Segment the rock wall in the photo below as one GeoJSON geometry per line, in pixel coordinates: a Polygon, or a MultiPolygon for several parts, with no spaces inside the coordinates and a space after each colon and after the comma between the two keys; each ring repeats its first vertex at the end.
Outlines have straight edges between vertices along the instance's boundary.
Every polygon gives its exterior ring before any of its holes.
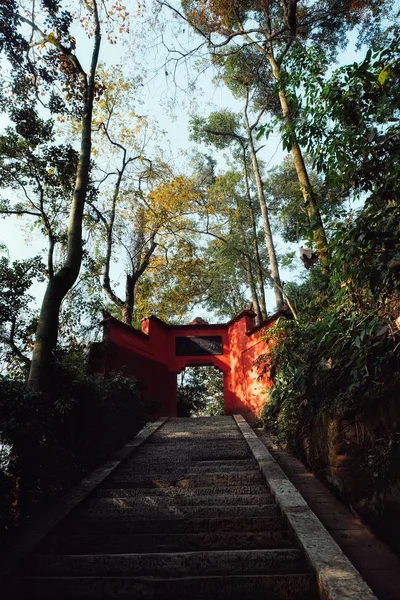
{"type": "Polygon", "coordinates": [[[350,409],[325,408],[305,431],[298,436],[295,450],[317,476],[328,485],[333,492],[351,506],[353,510],[396,550],[400,553],[400,400],[397,392],[389,397],[371,400],[360,399],[359,404],[350,409]]]}

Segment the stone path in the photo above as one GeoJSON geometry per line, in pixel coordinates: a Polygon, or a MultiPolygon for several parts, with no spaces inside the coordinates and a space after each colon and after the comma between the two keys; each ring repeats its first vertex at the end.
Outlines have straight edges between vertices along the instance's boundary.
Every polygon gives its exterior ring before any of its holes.
{"type": "Polygon", "coordinates": [[[159,599],[314,600],[318,597],[316,579],[286,520],[280,513],[246,441],[231,416],[200,419],[170,419],[155,432],[80,504],[52,530],[18,568],[10,584],[14,588],[8,597],[27,600],[51,598],[64,599],[159,599]]]}
{"type": "Polygon", "coordinates": [[[302,495],[312,510],[359,572],[375,594],[379,600],[400,600],[400,558],[390,550],[388,546],[377,538],[353,513],[328,490],[326,486],[307,470],[301,462],[286,452],[278,448],[272,437],[261,432],[259,436],[290,480],[302,495]]]}
{"type": "MultiPolygon", "coordinates": [[[[0,589],[5,600],[84,599],[107,600],[184,600],[318,600],[377,600],[375,596],[278,465],[285,460],[275,452],[278,463],[240,415],[198,419],[162,419],[145,427],[137,436],[63,498],[46,514],[23,533],[0,566],[0,589]]],[[[299,470],[291,473],[297,484],[306,479],[299,470]]],[[[335,529],[335,516],[329,511],[330,527],[335,529]]],[[[380,600],[393,600],[399,596],[388,596],[380,600]]],[[[357,534],[363,530],[352,528],[357,534]]]]}

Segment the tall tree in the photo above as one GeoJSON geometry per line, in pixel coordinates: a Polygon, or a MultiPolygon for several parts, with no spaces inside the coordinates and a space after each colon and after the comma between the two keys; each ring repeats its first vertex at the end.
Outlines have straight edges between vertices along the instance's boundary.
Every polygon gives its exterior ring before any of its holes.
{"type": "MultiPolygon", "coordinates": [[[[82,230],[84,210],[88,188],[91,153],[91,131],[93,106],[100,91],[96,86],[96,76],[101,40],[101,25],[107,20],[111,27],[112,12],[108,12],[106,3],[99,3],[95,0],[67,8],[60,0],[46,0],[36,3],[13,0],[2,7],[1,32],[1,49],[11,65],[11,80],[7,85],[16,102],[10,112],[19,115],[18,133],[23,129],[29,132],[31,139],[40,138],[42,121],[39,117],[37,108],[39,104],[54,115],[65,118],[71,113],[80,120],[80,150],[75,172],[75,182],[70,205],[65,254],[57,269],[49,279],[40,312],[28,381],[28,385],[33,389],[42,390],[48,385],[58,333],[60,307],[63,299],[78,277],[82,259],[82,230]],[[92,42],[91,59],[87,70],[76,51],[77,41],[72,32],[79,16],[92,42]]],[[[117,0],[118,5],[124,18],[125,13],[117,0]]]]}
{"type": "MultiPolygon", "coordinates": [[[[268,253],[269,263],[276,301],[276,306],[278,310],[283,306],[282,288],[277,260],[263,184],[254,138],[254,131],[258,122],[258,118],[251,124],[246,110],[244,119],[245,131],[241,130],[240,118],[231,112],[226,110],[213,113],[206,119],[196,117],[192,119],[191,128],[191,138],[197,141],[202,141],[213,145],[218,148],[225,148],[233,144],[238,145],[241,151],[243,163],[244,177],[247,187],[249,180],[247,156],[251,157],[252,173],[256,186],[258,200],[261,214],[268,253]]],[[[248,194],[249,208],[251,204],[251,199],[248,194]]],[[[245,193],[249,194],[248,186],[245,193]]]]}
{"type": "Polygon", "coordinates": [[[325,77],[321,76],[320,65],[323,59],[317,49],[306,49],[306,62],[298,56],[298,76],[305,82],[303,88],[306,104],[300,129],[300,133],[314,160],[315,167],[327,178],[330,188],[336,188],[341,184],[358,196],[366,193],[380,205],[382,201],[391,202],[398,199],[399,153],[399,107],[400,41],[398,30],[395,26],[388,34],[383,45],[367,51],[363,60],[342,67],[325,77]]]}
{"type": "MultiPolygon", "coordinates": [[[[273,220],[278,223],[281,234],[285,242],[303,242],[308,243],[310,239],[311,226],[306,209],[301,201],[301,192],[298,185],[296,170],[290,156],[286,156],[280,165],[270,170],[265,180],[265,190],[269,198],[269,204],[273,220]]],[[[342,181],[328,181],[324,173],[318,173],[312,167],[312,160],[310,156],[306,156],[306,164],[309,174],[311,184],[327,228],[331,227],[334,220],[341,214],[344,202],[349,196],[349,187],[342,181]]]]}
{"type": "Polygon", "coordinates": [[[350,0],[320,0],[301,3],[297,0],[269,0],[261,2],[257,0],[246,3],[238,3],[234,0],[223,1],[215,0],[205,3],[199,3],[194,0],[182,0],[183,14],[166,2],[160,0],[160,4],[167,6],[187,21],[205,40],[212,54],[217,57],[215,61],[217,65],[222,53],[229,56],[234,55],[246,58],[246,54],[252,55],[255,51],[261,56],[267,68],[262,67],[267,78],[267,88],[276,90],[285,137],[285,146],[291,151],[304,201],[312,227],[314,240],[322,264],[325,268],[328,263],[328,244],[319,209],[308,175],[302,151],[296,134],[296,106],[287,90],[288,73],[286,63],[292,49],[298,45],[310,42],[320,45],[332,56],[339,45],[344,45],[347,32],[356,25],[368,27],[369,18],[375,25],[385,15],[385,11],[391,6],[390,2],[369,2],[363,1],[355,3],[350,0]]]}
{"type": "MultiPolygon", "coordinates": [[[[126,173],[119,171],[111,198],[107,199],[101,210],[95,207],[102,228],[97,230],[97,267],[102,273],[102,287],[108,297],[116,307],[123,322],[131,325],[147,315],[166,292],[163,288],[161,271],[168,275],[167,287],[175,280],[185,277],[196,276],[193,272],[197,261],[191,238],[194,227],[192,220],[198,210],[195,204],[197,195],[194,184],[187,177],[178,176],[162,181],[164,173],[162,167],[158,170],[156,160],[151,166],[151,175],[147,191],[138,189],[133,185],[133,172],[126,173]],[[117,264],[121,270],[122,262],[125,273],[124,296],[119,292],[117,286],[112,283],[112,272],[117,264]],[[149,287],[149,281],[158,281],[153,288],[149,287]],[[148,294],[153,298],[143,298],[148,294]]],[[[188,304],[181,298],[180,304],[182,309],[188,304]]],[[[145,178],[143,164],[139,161],[142,167],[141,180],[145,178]]],[[[171,296],[171,306],[176,304],[171,296]]],[[[187,293],[182,288],[181,295],[187,293]]],[[[165,313],[165,305],[161,312],[165,313]]]]}
{"type": "Polygon", "coordinates": [[[70,144],[54,143],[54,130],[52,121],[36,119],[33,130],[22,129],[17,115],[13,116],[14,123],[9,125],[5,134],[0,136],[0,185],[5,194],[0,202],[0,215],[4,218],[12,216],[18,216],[33,229],[40,231],[46,241],[47,247],[46,267],[48,280],[53,279],[57,266],[57,250],[64,251],[67,243],[64,228],[65,216],[68,212],[71,191],[73,187],[79,157],[78,153],[70,144]]]}
{"type": "MultiPolygon", "coordinates": [[[[258,227],[259,213],[254,210],[248,177],[243,179],[242,172],[232,169],[216,177],[215,181],[208,189],[209,212],[218,217],[218,232],[224,236],[225,241],[222,245],[221,240],[212,240],[208,245],[219,249],[216,255],[221,261],[221,271],[225,272],[224,279],[226,279],[228,271],[236,274],[236,279],[242,271],[244,282],[249,288],[257,322],[260,322],[267,317],[264,284],[264,274],[261,266],[265,253],[265,244],[260,245],[262,234],[258,227]],[[226,267],[231,263],[230,269],[226,267]],[[241,249],[242,253],[237,252],[241,249]]],[[[238,301],[243,296],[238,291],[238,301]]],[[[240,163],[236,166],[241,167],[240,163]]]]}

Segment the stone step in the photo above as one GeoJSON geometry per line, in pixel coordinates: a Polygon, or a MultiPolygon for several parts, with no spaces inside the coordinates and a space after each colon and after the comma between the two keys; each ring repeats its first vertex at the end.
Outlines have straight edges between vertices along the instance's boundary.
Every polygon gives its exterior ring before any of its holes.
{"type": "Polygon", "coordinates": [[[181,427],[187,427],[191,425],[195,426],[203,424],[204,425],[210,424],[210,426],[220,423],[224,424],[229,423],[236,427],[236,424],[233,417],[224,415],[198,417],[170,417],[163,427],[167,427],[175,425],[181,427]]]}
{"type": "Polygon", "coordinates": [[[160,553],[136,554],[65,555],[32,555],[27,566],[31,575],[63,576],[112,575],[150,575],[156,577],[181,577],[197,575],[226,575],[239,573],[248,574],[264,574],[303,573],[307,571],[307,566],[301,550],[285,549],[267,550],[240,550],[191,552],[187,553],[181,552],[165,554],[160,553]]]}
{"type": "Polygon", "coordinates": [[[243,440],[240,430],[236,427],[235,428],[224,426],[216,426],[209,429],[205,427],[195,428],[189,428],[179,429],[178,427],[162,428],[155,433],[153,439],[158,440],[164,440],[168,441],[171,439],[179,442],[187,439],[206,438],[216,440],[224,439],[225,440],[243,440]]]}
{"type": "Polygon", "coordinates": [[[142,466],[150,465],[148,467],[161,466],[177,466],[178,469],[181,465],[186,466],[191,465],[193,468],[198,467],[211,467],[209,466],[229,467],[240,470],[245,470],[250,467],[258,469],[258,463],[252,458],[246,458],[220,459],[219,458],[202,460],[195,457],[193,458],[182,455],[174,458],[172,463],[170,457],[159,456],[154,458],[150,458],[137,454],[133,458],[129,458],[122,464],[132,464],[142,466]]]}
{"type": "Polygon", "coordinates": [[[177,504],[174,506],[170,503],[159,504],[155,505],[143,505],[139,502],[137,506],[125,509],[125,511],[118,510],[110,511],[105,517],[97,511],[85,510],[80,510],[75,513],[76,518],[89,521],[99,519],[104,520],[109,519],[113,520],[150,519],[150,520],[159,519],[208,518],[252,517],[261,516],[266,517],[279,513],[275,504],[267,504],[264,499],[264,504],[255,503],[254,505],[244,504],[239,504],[233,499],[226,497],[226,504],[221,503],[217,504],[215,499],[206,505],[202,502],[198,505],[193,504],[189,505],[177,504]]]}
{"type": "MultiPolygon", "coordinates": [[[[95,520],[87,521],[74,518],[64,520],[57,529],[56,533],[65,535],[89,533],[97,534],[112,533],[170,533],[217,532],[238,532],[242,531],[253,532],[261,532],[267,530],[277,530],[286,528],[286,522],[284,518],[277,515],[275,510],[273,515],[266,517],[216,518],[189,519],[128,520],[95,520]]],[[[276,508],[271,504],[272,509],[276,508]]]]}
{"type": "Polygon", "coordinates": [[[206,460],[213,460],[223,462],[230,460],[235,460],[251,459],[249,447],[239,446],[235,448],[230,448],[223,445],[220,448],[214,449],[205,442],[204,444],[197,446],[190,444],[174,449],[167,444],[158,446],[154,445],[145,446],[138,454],[138,459],[143,460],[159,460],[174,462],[174,458],[179,455],[191,462],[196,462],[206,460]]]}
{"type": "Polygon", "coordinates": [[[89,598],[93,600],[107,599],[130,600],[165,600],[166,598],[176,600],[206,600],[312,600],[315,596],[314,578],[306,574],[283,574],[281,575],[241,575],[171,578],[157,578],[149,576],[134,577],[28,577],[21,581],[25,599],[30,600],[40,600],[47,598],[62,600],[89,598]]]}
{"type": "Polygon", "coordinates": [[[193,487],[222,486],[226,487],[242,485],[261,484],[266,482],[261,472],[247,472],[245,471],[233,473],[216,473],[212,474],[202,473],[198,474],[194,473],[188,473],[186,477],[179,479],[179,473],[175,474],[165,474],[159,479],[156,477],[144,476],[127,471],[122,471],[112,475],[112,476],[104,481],[101,487],[109,488],[118,487],[119,484],[129,482],[131,488],[150,488],[166,486],[174,486],[187,489],[193,487]]]}
{"type": "Polygon", "coordinates": [[[252,457],[251,453],[247,445],[241,440],[233,441],[223,440],[210,442],[206,439],[200,442],[192,440],[185,442],[163,443],[147,443],[138,450],[138,455],[142,456],[149,455],[157,455],[161,456],[166,453],[173,456],[179,455],[179,450],[186,452],[188,457],[198,455],[203,453],[212,460],[214,456],[219,458],[217,459],[230,458],[229,455],[233,455],[234,458],[241,457],[244,452],[246,457],[252,457]]]}
{"type": "Polygon", "coordinates": [[[183,431],[198,431],[207,430],[211,431],[228,430],[234,431],[238,429],[237,425],[234,420],[225,421],[221,420],[213,422],[207,423],[205,421],[201,422],[197,419],[194,421],[188,421],[180,423],[172,421],[169,419],[160,429],[159,431],[176,431],[174,430],[183,431]]]}
{"type": "MultiPolygon", "coordinates": [[[[226,495],[226,489],[218,487],[198,487],[190,490],[183,488],[170,486],[162,488],[99,488],[91,495],[87,502],[90,505],[92,498],[133,498],[156,496],[172,497],[184,495],[191,496],[217,496],[226,495]]],[[[242,495],[255,496],[262,496],[269,497],[270,493],[265,485],[253,485],[249,486],[229,486],[230,495],[238,496],[242,495]]]]}
{"type": "Polygon", "coordinates": [[[176,427],[180,429],[188,429],[192,428],[197,429],[206,427],[211,429],[217,427],[224,427],[237,428],[237,425],[233,417],[220,416],[216,417],[201,417],[197,418],[185,417],[171,417],[163,424],[162,429],[168,429],[176,427]]]}
{"type": "Polygon", "coordinates": [[[189,438],[207,438],[219,440],[220,439],[243,440],[243,438],[239,429],[225,426],[216,426],[209,429],[205,427],[195,428],[188,428],[180,429],[177,427],[171,427],[167,429],[161,428],[154,435],[154,439],[163,440],[167,440],[171,439],[179,441],[189,438]]]}
{"type": "Polygon", "coordinates": [[[180,429],[200,428],[209,427],[210,429],[214,427],[224,427],[237,428],[237,425],[233,417],[229,416],[228,417],[220,415],[222,416],[210,417],[201,417],[197,418],[185,417],[170,417],[162,426],[162,430],[177,427],[180,429]]]}
{"type": "Polygon", "coordinates": [[[173,479],[184,478],[195,478],[208,476],[223,477],[227,478],[230,476],[234,477],[243,474],[249,474],[256,475],[261,474],[258,468],[253,465],[243,468],[228,466],[230,467],[222,467],[222,465],[216,465],[212,467],[204,467],[191,464],[183,465],[157,466],[147,467],[132,463],[121,466],[115,473],[115,476],[130,474],[135,477],[142,478],[150,478],[155,477],[158,479],[169,478],[173,479]]]}
{"type": "Polygon", "coordinates": [[[244,507],[251,509],[255,509],[261,506],[274,505],[273,495],[239,495],[223,494],[205,495],[199,496],[191,493],[183,494],[172,496],[165,495],[163,496],[140,496],[121,499],[109,498],[94,498],[80,508],[79,507],[73,515],[77,518],[90,518],[98,516],[101,513],[103,519],[111,518],[113,516],[122,516],[126,519],[134,517],[135,510],[148,509],[162,509],[167,508],[176,509],[201,507],[206,508],[210,506],[244,507]]]}
{"type": "Polygon", "coordinates": [[[241,433],[237,428],[236,431],[228,429],[224,431],[210,431],[206,429],[202,431],[190,431],[186,430],[184,431],[176,429],[175,431],[165,431],[161,430],[157,432],[149,438],[148,443],[153,444],[175,442],[183,443],[187,442],[194,443],[202,441],[206,441],[208,443],[218,442],[222,440],[227,440],[231,441],[240,440],[243,444],[243,437],[241,433]]]}
{"type": "Polygon", "coordinates": [[[219,505],[215,504],[205,505],[186,505],[174,506],[170,504],[151,506],[141,506],[139,503],[137,506],[128,508],[123,511],[119,510],[108,510],[108,515],[104,516],[103,511],[85,510],[75,514],[74,517],[78,523],[87,524],[93,522],[106,522],[109,520],[115,523],[118,522],[134,521],[138,519],[145,520],[179,520],[191,518],[197,519],[207,518],[211,519],[220,518],[234,518],[269,517],[280,516],[280,511],[274,503],[268,504],[243,505],[232,503],[233,504],[219,505]]]}
{"type": "Polygon", "coordinates": [[[183,461],[174,463],[160,461],[135,460],[125,461],[122,467],[118,469],[118,473],[122,472],[131,471],[138,474],[144,473],[153,475],[151,476],[172,473],[183,473],[187,474],[189,472],[197,474],[206,473],[219,473],[243,471],[249,470],[254,471],[258,470],[256,463],[250,460],[232,461],[209,463],[183,461]]]}
{"type": "Polygon", "coordinates": [[[215,433],[187,432],[177,432],[160,433],[149,439],[149,444],[154,445],[165,444],[173,447],[177,445],[187,446],[188,444],[197,446],[207,444],[222,444],[220,443],[238,444],[243,445],[243,438],[239,431],[233,433],[229,431],[215,433]]]}
{"type": "Polygon", "coordinates": [[[65,535],[51,535],[40,547],[40,553],[59,554],[98,554],[162,552],[168,552],[208,550],[254,549],[277,548],[294,548],[295,544],[291,532],[286,529],[277,529],[277,530],[257,532],[224,532],[178,533],[123,534],[117,533],[101,534],[65,535]]]}
{"type": "Polygon", "coordinates": [[[249,447],[224,448],[223,444],[219,449],[208,448],[206,443],[201,447],[192,447],[182,448],[175,450],[171,447],[167,445],[163,445],[162,449],[154,445],[145,446],[139,450],[137,456],[140,460],[144,459],[153,460],[168,460],[173,463],[177,455],[185,456],[185,459],[193,461],[220,461],[235,460],[251,459],[252,457],[249,447]]]}

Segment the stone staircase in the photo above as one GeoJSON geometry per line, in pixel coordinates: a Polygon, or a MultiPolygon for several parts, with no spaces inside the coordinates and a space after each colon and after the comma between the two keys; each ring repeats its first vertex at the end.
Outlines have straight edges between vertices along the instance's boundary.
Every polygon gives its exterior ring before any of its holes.
{"type": "Polygon", "coordinates": [[[220,600],[314,600],[318,598],[316,580],[289,526],[277,507],[247,443],[232,416],[194,419],[170,419],[154,433],[48,535],[23,562],[13,580],[14,591],[9,597],[21,599],[115,599],[156,600],[161,599],[220,600]]]}

